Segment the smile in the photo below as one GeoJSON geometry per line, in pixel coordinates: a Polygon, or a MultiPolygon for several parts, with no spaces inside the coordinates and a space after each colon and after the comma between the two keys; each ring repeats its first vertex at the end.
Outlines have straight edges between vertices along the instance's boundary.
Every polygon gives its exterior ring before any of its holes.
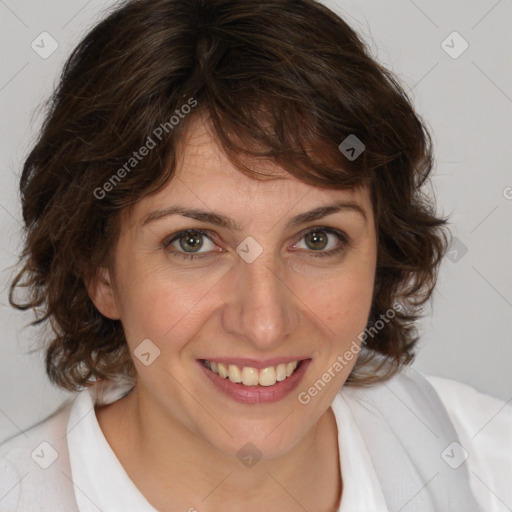
{"type": "Polygon", "coordinates": [[[259,369],[253,367],[247,366],[240,367],[233,364],[223,363],[206,360],[202,360],[204,366],[216,374],[223,378],[227,378],[234,383],[240,383],[246,386],[272,386],[279,382],[283,381],[292,375],[302,361],[295,361],[287,363],[282,363],[275,366],[270,366],[265,368],[259,369]]]}
{"type": "Polygon", "coordinates": [[[307,369],[312,359],[293,359],[289,358],[288,360],[276,360],[263,362],[252,360],[220,360],[214,361],[207,359],[201,359],[197,360],[198,365],[207,379],[216,390],[240,403],[249,404],[260,404],[276,402],[282,400],[295,390],[302,380],[307,369]]]}

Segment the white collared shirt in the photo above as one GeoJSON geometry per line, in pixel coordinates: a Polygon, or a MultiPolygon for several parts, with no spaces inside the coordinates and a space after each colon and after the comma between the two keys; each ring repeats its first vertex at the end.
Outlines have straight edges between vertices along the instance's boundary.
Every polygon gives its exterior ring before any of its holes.
{"type": "MultiPolygon", "coordinates": [[[[0,447],[0,512],[71,511],[76,500],[78,512],[157,512],[128,476],[103,434],[94,412],[95,396],[89,389],[78,394],[67,410],[26,431],[27,440],[20,434],[0,447]],[[48,469],[39,469],[34,462],[43,451],[40,443],[42,439],[61,451],[61,457],[48,469]],[[60,487],[72,481],[73,485],[67,494],[60,487]],[[67,460],[66,449],[69,453],[70,473],[64,464],[67,460]],[[36,445],[38,452],[33,451],[36,445]]],[[[472,491],[484,512],[510,512],[512,508],[512,409],[511,404],[480,393],[468,386],[452,380],[430,377],[428,381],[434,386],[454,426],[461,445],[467,449],[467,467],[472,491]]],[[[383,490],[365,441],[350,406],[349,394],[342,391],[335,398],[332,407],[337,423],[340,464],[343,481],[343,494],[338,512],[391,512],[386,505],[383,490]]],[[[127,392],[121,389],[112,399],[117,399],[127,392]]],[[[401,512],[409,512],[415,509],[406,505],[401,512]]]]}
{"type": "MultiPolygon", "coordinates": [[[[467,461],[473,493],[486,512],[503,512],[512,510],[512,408],[499,400],[479,393],[470,387],[455,381],[439,378],[428,378],[439,394],[454,423],[462,445],[471,450],[467,461]],[[471,440],[481,427],[486,427],[475,438],[471,440]],[[507,446],[509,451],[506,457],[507,446]]],[[[104,437],[94,413],[93,399],[90,393],[84,392],[77,399],[72,409],[69,424],[73,429],[68,435],[73,481],[81,491],[75,490],[80,512],[97,512],[98,508],[105,512],[156,512],[129,478],[104,437]],[[121,488],[122,492],[112,491],[121,488]]],[[[342,393],[338,393],[332,405],[337,423],[340,464],[343,481],[343,492],[339,512],[383,512],[388,510],[370,455],[352,414],[342,393]]]]}

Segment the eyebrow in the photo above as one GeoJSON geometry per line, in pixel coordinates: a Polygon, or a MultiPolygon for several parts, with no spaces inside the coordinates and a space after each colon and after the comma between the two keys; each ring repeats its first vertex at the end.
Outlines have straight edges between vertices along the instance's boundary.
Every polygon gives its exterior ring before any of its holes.
{"type": "MultiPolygon", "coordinates": [[[[153,211],[144,216],[141,226],[143,227],[152,222],[171,215],[179,215],[241,232],[242,228],[232,219],[219,213],[187,208],[180,206],[172,206],[167,208],[153,211]]],[[[364,210],[358,203],[351,201],[338,201],[329,205],[319,207],[297,215],[293,217],[287,222],[286,227],[291,227],[317,220],[329,215],[343,211],[350,211],[358,214],[367,222],[367,216],[364,210]]]]}

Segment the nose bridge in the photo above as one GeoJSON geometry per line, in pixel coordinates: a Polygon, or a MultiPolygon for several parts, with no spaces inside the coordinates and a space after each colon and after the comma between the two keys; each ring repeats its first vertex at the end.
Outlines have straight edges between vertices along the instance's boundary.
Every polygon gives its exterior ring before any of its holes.
{"type": "Polygon", "coordinates": [[[287,285],[285,277],[268,253],[263,254],[250,263],[242,258],[237,263],[232,275],[235,282],[231,284],[233,292],[230,297],[223,315],[224,328],[234,335],[248,339],[260,348],[269,348],[279,345],[283,338],[294,331],[299,321],[299,315],[291,291],[287,285]]]}

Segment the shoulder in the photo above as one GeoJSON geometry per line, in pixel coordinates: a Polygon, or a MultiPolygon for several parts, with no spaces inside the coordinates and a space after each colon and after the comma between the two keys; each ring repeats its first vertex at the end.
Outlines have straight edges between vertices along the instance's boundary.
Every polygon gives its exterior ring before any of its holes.
{"type": "MultiPolygon", "coordinates": [[[[435,458],[447,464],[455,474],[455,469],[466,467],[471,488],[478,501],[487,510],[494,512],[509,511],[512,503],[512,411],[512,400],[507,402],[480,392],[471,386],[454,380],[425,375],[409,367],[386,381],[367,388],[352,388],[345,394],[354,405],[354,410],[360,414],[369,414],[368,419],[382,417],[385,421],[378,425],[382,428],[389,426],[404,443],[413,432],[412,441],[407,448],[413,453],[424,427],[438,435],[443,431],[448,435],[438,436],[443,439],[435,458]]],[[[421,442],[425,443],[428,439],[421,436],[421,442]]]]}
{"type": "Polygon", "coordinates": [[[30,455],[38,446],[38,443],[45,442],[49,443],[60,444],[62,439],[66,432],[67,422],[69,415],[70,404],[64,403],[54,413],[31,427],[25,431],[22,431],[18,434],[0,444],[0,460],[4,463],[10,463],[14,467],[25,469],[29,468],[27,453],[30,455]]]}
{"type": "Polygon", "coordinates": [[[60,434],[65,434],[71,406],[71,401],[66,401],[58,409],[48,416],[28,429],[23,431],[0,444],[0,455],[2,459],[6,458],[15,458],[18,454],[23,453],[33,445],[34,440],[41,438],[50,439],[58,438],[60,434]]]}
{"type": "Polygon", "coordinates": [[[425,377],[435,389],[452,420],[456,425],[458,430],[472,438],[477,436],[482,432],[485,437],[486,432],[500,430],[504,433],[510,430],[512,418],[512,399],[507,402],[487,394],[480,392],[470,385],[454,380],[441,377],[425,375],[425,377]]]}
{"type": "Polygon", "coordinates": [[[29,510],[58,510],[65,506],[71,511],[74,505],[72,493],[70,494],[67,475],[70,479],[69,459],[67,444],[66,433],[72,401],[68,400],[61,405],[55,412],[45,419],[28,429],[7,440],[0,445],[0,473],[2,477],[0,481],[0,509],[5,512],[29,510]]]}
{"type": "Polygon", "coordinates": [[[454,380],[431,376],[426,377],[438,394],[458,434],[460,445],[455,447],[458,452],[457,456],[466,459],[473,489],[488,503],[493,511],[509,510],[512,502],[512,400],[505,401],[481,392],[471,386],[454,380]]]}

